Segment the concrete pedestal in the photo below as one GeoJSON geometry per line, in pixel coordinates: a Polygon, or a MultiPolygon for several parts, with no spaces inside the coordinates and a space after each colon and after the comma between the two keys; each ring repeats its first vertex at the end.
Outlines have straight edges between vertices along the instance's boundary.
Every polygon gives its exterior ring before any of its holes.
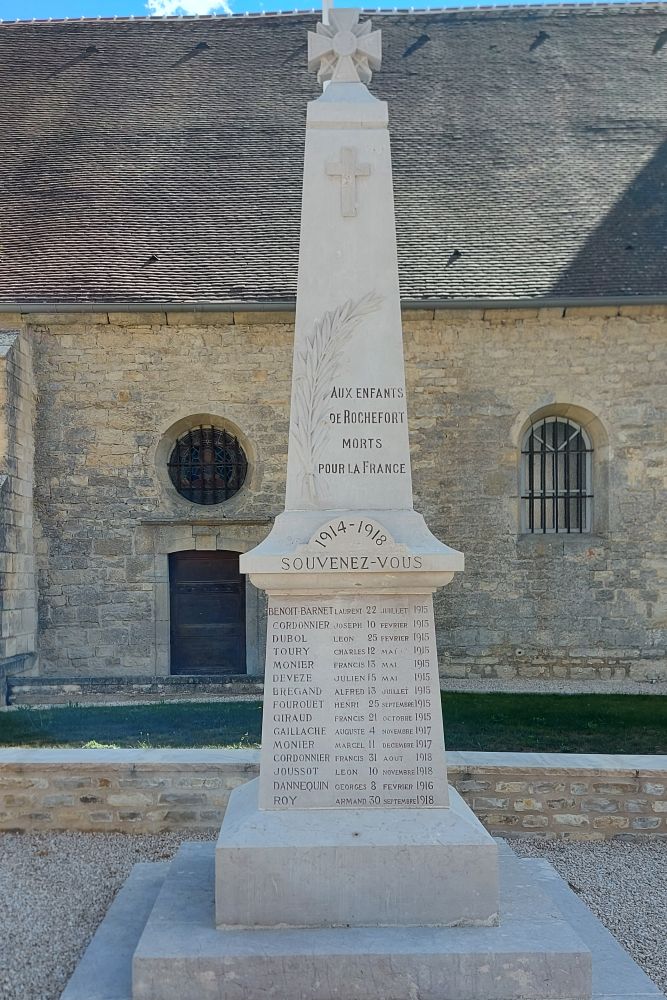
{"type": "Polygon", "coordinates": [[[259,811],[257,778],[232,792],[216,847],[216,919],[219,927],[454,926],[492,925],[497,922],[499,902],[497,845],[456,791],[450,788],[450,809],[305,810],[259,811]]]}

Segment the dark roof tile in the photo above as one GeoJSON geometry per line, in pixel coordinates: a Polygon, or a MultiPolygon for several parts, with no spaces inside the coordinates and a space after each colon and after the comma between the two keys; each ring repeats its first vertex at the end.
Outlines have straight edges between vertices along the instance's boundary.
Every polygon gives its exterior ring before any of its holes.
{"type": "MultiPolygon", "coordinates": [[[[316,20],[311,14],[265,17],[75,21],[0,24],[0,301],[275,302],[292,300],[295,294],[305,105],[319,90],[305,63],[305,32],[316,20]]],[[[402,296],[407,299],[530,299],[547,297],[656,296],[667,292],[667,3],[617,6],[525,8],[371,16],[383,33],[384,62],[371,87],[390,103],[402,296]]]]}

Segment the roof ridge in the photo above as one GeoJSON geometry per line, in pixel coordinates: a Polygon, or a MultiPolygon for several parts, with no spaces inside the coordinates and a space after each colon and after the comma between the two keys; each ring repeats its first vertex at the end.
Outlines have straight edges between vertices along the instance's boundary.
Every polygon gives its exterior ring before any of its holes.
{"type": "MultiPolygon", "coordinates": [[[[370,16],[413,16],[438,14],[461,15],[524,14],[528,12],[537,16],[558,13],[623,13],[643,11],[667,12],[667,0],[588,0],[584,2],[571,1],[556,3],[479,4],[472,6],[431,6],[417,9],[411,8],[404,9],[372,7],[362,7],[362,14],[370,16]]],[[[164,15],[132,15],[87,17],[0,19],[0,27],[6,27],[16,25],[83,24],[109,23],[194,22],[283,18],[312,16],[320,13],[319,7],[301,10],[281,11],[264,11],[239,13],[164,15]]]]}

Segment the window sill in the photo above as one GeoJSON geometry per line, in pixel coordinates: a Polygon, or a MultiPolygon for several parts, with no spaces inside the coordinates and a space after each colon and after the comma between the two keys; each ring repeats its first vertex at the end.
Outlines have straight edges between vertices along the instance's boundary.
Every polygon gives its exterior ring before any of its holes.
{"type": "Polygon", "coordinates": [[[565,553],[587,549],[599,549],[608,545],[608,537],[599,533],[534,533],[528,533],[517,536],[517,550],[518,554],[537,555],[541,553],[554,555],[560,553],[565,553]]]}

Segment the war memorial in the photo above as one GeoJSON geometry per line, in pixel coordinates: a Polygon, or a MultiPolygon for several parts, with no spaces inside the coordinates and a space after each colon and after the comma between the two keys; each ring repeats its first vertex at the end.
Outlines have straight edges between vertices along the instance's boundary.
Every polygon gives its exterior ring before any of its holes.
{"type": "Polygon", "coordinates": [[[366,87],[381,61],[380,34],[353,9],[339,9],[309,34],[308,59],[325,89],[308,105],[286,504],[267,539],[241,559],[241,568],[268,596],[266,681],[260,777],[234,790],[216,844],[185,844],[171,865],[138,865],[119,895],[64,994],[64,1000],[497,1000],[599,1000],[654,996],[647,981],[597,921],[543,862],[523,861],[491,837],[447,781],[433,612],[433,593],[464,569],[464,556],[436,539],[413,507],[387,109],[366,87]]]}

